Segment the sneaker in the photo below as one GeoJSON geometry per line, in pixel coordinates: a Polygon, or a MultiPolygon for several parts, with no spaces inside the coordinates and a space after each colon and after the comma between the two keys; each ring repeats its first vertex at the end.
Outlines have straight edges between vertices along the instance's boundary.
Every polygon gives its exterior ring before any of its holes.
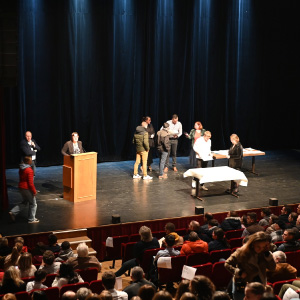
{"type": "Polygon", "coordinates": [[[142,177],[138,174],[134,175],[133,174],[133,179],[138,179],[142,177]]]}
{"type": "Polygon", "coordinates": [[[37,219],[32,220],[34,221],[29,221],[27,222],[31,224],[35,223],[37,223],[41,222],[37,219]]]}
{"type": "Polygon", "coordinates": [[[11,212],[9,212],[9,215],[12,222],[15,222],[15,215],[11,212]]]}
{"type": "Polygon", "coordinates": [[[203,184],[202,188],[203,190],[208,191],[208,187],[207,189],[203,184]]]}
{"type": "Polygon", "coordinates": [[[143,180],[151,180],[154,178],[148,175],[147,176],[143,176],[143,180]]]}

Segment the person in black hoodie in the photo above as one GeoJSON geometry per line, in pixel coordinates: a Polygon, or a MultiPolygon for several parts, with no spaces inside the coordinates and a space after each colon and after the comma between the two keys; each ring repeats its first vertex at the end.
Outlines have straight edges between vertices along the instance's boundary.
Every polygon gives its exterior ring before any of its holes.
{"type": "Polygon", "coordinates": [[[225,232],[230,230],[234,230],[241,229],[241,223],[240,218],[236,211],[229,211],[226,218],[225,219],[220,225],[221,227],[225,232]]]}

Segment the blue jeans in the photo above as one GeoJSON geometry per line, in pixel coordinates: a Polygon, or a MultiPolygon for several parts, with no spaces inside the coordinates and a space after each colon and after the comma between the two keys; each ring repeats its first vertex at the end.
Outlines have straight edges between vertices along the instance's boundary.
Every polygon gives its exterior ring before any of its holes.
{"type": "Polygon", "coordinates": [[[159,174],[161,177],[164,173],[164,169],[166,161],[168,156],[168,152],[161,152],[160,155],[160,161],[159,170],[159,174]]]}
{"type": "Polygon", "coordinates": [[[17,215],[24,209],[26,208],[27,204],[28,203],[29,203],[28,214],[28,220],[30,221],[34,221],[35,219],[36,212],[37,208],[36,198],[30,190],[26,189],[19,189],[20,192],[23,199],[23,201],[11,209],[11,213],[16,216],[17,215]]]}

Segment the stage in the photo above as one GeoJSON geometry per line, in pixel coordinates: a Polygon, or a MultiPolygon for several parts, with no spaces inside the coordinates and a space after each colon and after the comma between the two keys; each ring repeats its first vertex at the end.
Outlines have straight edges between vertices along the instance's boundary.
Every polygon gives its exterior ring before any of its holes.
{"type": "MultiPolygon", "coordinates": [[[[38,224],[28,224],[25,211],[17,217],[16,223],[10,223],[8,212],[1,212],[0,231],[3,235],[13,235],[69,229],[93,227],[111,223],[111,216],[118,213],[121,217],[121,222],[128,222],[194,215],[195,206],[203,206],[206,212],[219,212],[267,206],[269,197],[277,197],[280,205],[300,202],[300,150],[284,150],[280,151],[267,151],[265,156],[256,157],[256,170],[259,177],[245,170],[251,168],[251,158],[244,158],[243,170],[248,180],[248,187],[240,187],[240,197],[236,198],[225,193],[231,182],[219,182],[206,184],[209,190],[202,193],[204,201],[200,201],[190,195],[196,191],[191,189],[191,178],[183,178],[183,174],[189,167],[189,159],[185,157],[178,157],[178,173],[171,170],[168,173],[169,179],[158,180],[158,159],[153,160],[153,172],[148,172],[153,177],[153,181],[144,181],[140,179],[132,179],[134,161],[129,161],[102,163],[97,165],[97,200],[78,203],[73,204],[61,198],[63,190],[62,183],[62,166],[38,167],[35,180],[36,189],[40,191],[37,196],[38,207],[37,212],[38,224]]],[[[6,171],[10,207],[19,202],[21,198],[18,191],[18,169],[10,169],[6,171]]],[[[220,159],[215,161],[215,166],[227,166],[227,160],[220,159]]]]}

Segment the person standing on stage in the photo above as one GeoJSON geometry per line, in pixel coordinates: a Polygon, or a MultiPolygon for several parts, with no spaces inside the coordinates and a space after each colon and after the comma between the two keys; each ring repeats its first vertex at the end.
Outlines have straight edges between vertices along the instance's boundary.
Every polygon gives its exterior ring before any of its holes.
{"type": "MultiPolygon", "coordinates": [[[[243,148],[240,142],[239,137],[235,134],[231,134],[230,139],[232,144],[229,150],[227,158],[229,159],[229,167],[239,170],[241,169],[243,160],[243,148]]],[[[230,190],[227,190],[227,192],[232,194],[237,195],[238,191],[238,183],[234,181],[231,181],[231,186],[230,190]]]]}
{"type": "Polygon", "coordinates": [[[170,144],[169,137],[170,133],[168,132],[169,124],[164,122],[163,129],[157,132],[157,149],[159,153],[160,157],[159,172],[159,179],[162,179],[167,178],[167,174],[164,174],[164,168],[168,154],[168,153],[170,150],[170,144]]]}
{"type": "MultiPolygon", "coordinates": [[[[206,168],[208,164],[208,161],[211,160],[211,139],[210,141],[211,136],[211,132],[209,131],[205,131],[204,136],[198,138],[194,144],[193,148],[196,154],[197,162],[197,167],[200,168],[206,168]]],[[[202,189],[205,190],[209,190],[203,185],[205,184],[201,184],[202,189]]]]}
{"type": "Polygon", "coordinates": [[[37,207],[36,196],[37,192],[34,185],[33,179],[34,173],[31,167],[32,161],[31,156],[25,156],[23,160],[24,162],[20,164],[19,175],[19,190],[21,194],[23,201],[19,204],[12,208],[9,214],[12,221],[14,222],[16,215],[18,215],[22,209],[26,208],[28,202],[29,203],[28,218],[28,223],[37,223],[40,221],[35,218],[37,207]]]}
{"type": "Polygon", "coordinates": [[[147,166],[149,171],[152,172],[152,168],[151,165],[153,162],[153,151],[155,147],[154,136],[155,138],[155,130],[152,124],[151,123],[151,117],[147,116],[145,118],[144,116],[142,121],[147,123],[147,126],[146,131],[148,132],[149,144],[149,150],[148,155],[147,166]]]}
{"type": "Polygon", "coordinates": [[[22,163],[25,156],[30,156],[32,160],[32,162],[31,166],[35,176],[36,170],[36,156],[37,152],[41,150],[41,149],[38,145],[34,139],[32,139],[32,134],[30,131],[26,131],[25,135],[25,139],[21,141],[20,146],[22,154],[22,163]]]}
{"type": "Polygon", "coordinates": [[[80,141],[79,140],[79,136],[77,132],[73,132],[71,135],[71,140],[66,142],[63,147],[61,151],[61,153],[65,156],[72,155],[70,154],[75,154],[84,153],[85,152],[82,146],[82,142],[80,141]]]}
{"type": "Polygon", "coordinates": [[[185,132],[186,133],[184,133],[187,138],[191,140],[191,143],[192,147],[190,153],[190,165],[192,168],[196,168],[197,167],[197,163],[196,154],[193,148],[194,144],[198,138],[199,138],[204,135],[205,131],[206,131],[203,127],[201,122],[197,121],[196,123],[195,121],[194,127],[190,132],[189,134],[185,132]]]}
{"type": "Polygon", "coordinates": [[[133,138],[133,144],[135,144],[136,148],[136,161],[134,165],[134,172],[133,179],[137,179],[142,177],[138,174],[138,167],[142,159],[143,163],[143,179],[146,180],[150,180],[154,177],[150,177],[147,173],[147,162],[149,149],[149,141],[148,134],[146,130],[147,126],[147,122],[142,122],[142,124],[141,125],[136,127],[136,131],[133,138]]]}
{"type": "MultiPolygon", "coordinates": [[[[177,172],[176,161],[177,150],[178,142],[179,137],[182,135],[182,126],[181,122],[178,121],[178,116],[179,115],[175,114],[172,116],[172,120],[168,120],[167,122],[169,125],[170,139],[169,137],[170,143],[170,151],[169,151],[164,170],[164,172],[168,172],[169,166],[169,161],[170,155],[172,158],[172,164],[174,172],[177,172]]],[[[162,131],[163,127],[161,127],[162,131]]]]}

